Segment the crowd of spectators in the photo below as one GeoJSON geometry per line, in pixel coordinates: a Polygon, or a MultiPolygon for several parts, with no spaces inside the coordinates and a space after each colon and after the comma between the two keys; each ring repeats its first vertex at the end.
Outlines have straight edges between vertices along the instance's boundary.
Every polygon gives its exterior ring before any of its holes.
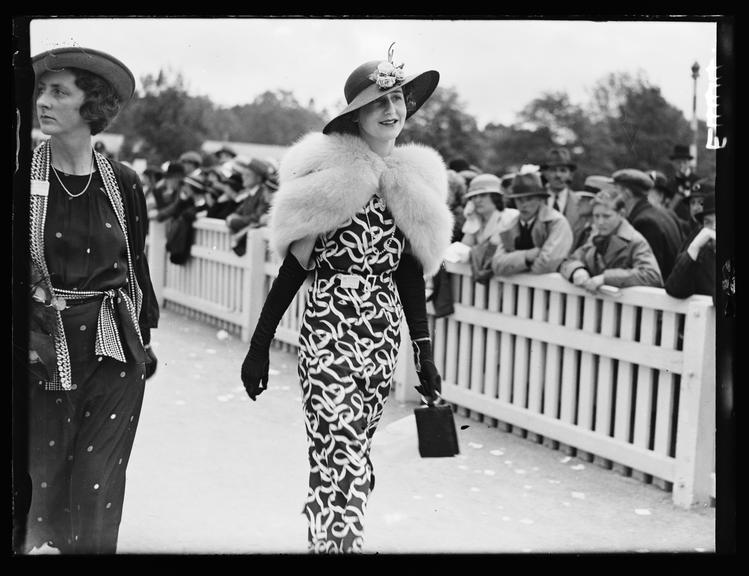
{"type": "Polygon", "coordinates": [[[246,250],[246,237],[248,230],[266,225],[272,193],[278,188],[278,175],[276,162],[272,159],[250,158],[238,155],[228,147],[223,147],[210,156],[192,150],[184,152],[177,160],[165,162],[161,167],[148,167],[142,171],[141,176],[150,218],[167,224],[167,249],[171,262],[182,265],[189,257],[193,236],[193,222],[199,218],[222,219],[231,235],[231,246],[235,253],[242,256],[246,250]]]}
{"type": "Polygon", "coordinates": [[[677,144],[670,158],[674,166],[674,175],[670,180],[660,171],[622,168],[609,175],[588,175],[581,190],[572,190],[573,176],[577,166],[566,148],[551,148],[543,162],[524,165],[515,172],[500,174],[487,173],[459,158],[448,162],[449,204],[455,218],[453,241],[447,260],[469,263],[475,280],[486,281],[491,277],[527,273],[540,274],[558,272],[569,281],[591,292],[615,293],[620,288],[635,286],[664,287],[668,294],[681,299],[698,293],[715,296],[715,189],[711,181],[699,177],[692,170],[688,148],[677,144]]]}

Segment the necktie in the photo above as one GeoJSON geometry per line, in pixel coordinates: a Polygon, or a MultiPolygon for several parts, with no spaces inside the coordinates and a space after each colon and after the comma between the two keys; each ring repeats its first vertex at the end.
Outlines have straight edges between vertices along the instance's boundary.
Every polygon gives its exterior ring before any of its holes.
{"type": "Polygon", "coordinates": [[[558,196],[555,195],[554,197],[554,201],[553,206],[554,210],[561,212],[560,207],[558,203],[558,196]]]}
{"type": "Polygon", "coordinates": [[[597,235],[592,238],[592,242],[594,245],[598,253],[602,257],[604,256],[607,250],[610,238],[609,234],[605,236],[597,235]]]}
{"type": "Polygon", "coordinates": [[[531,227],[521,221],[519,224],[520,228],[520,232],[519,236],[515,238],[515,248],[518,250],[523,250],[530,249],[534,247],[532,238],[531,233],[531,227]]]}

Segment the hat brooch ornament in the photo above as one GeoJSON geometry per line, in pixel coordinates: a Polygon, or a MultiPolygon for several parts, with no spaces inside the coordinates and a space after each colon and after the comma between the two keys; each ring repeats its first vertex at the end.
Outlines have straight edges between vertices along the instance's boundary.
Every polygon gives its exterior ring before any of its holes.
{"type": "Polygon", "coordinates": [[[396,66],[393,62],[393,47],[395,43],[393,41],[388,50],[388,60],[380,62],[377,67],[368,77],[371,80],[376,83],[378,87],[382,90],[390,89],[395,85],[403,81],[405,77],[403,70],[404,62],[396,66]]]}

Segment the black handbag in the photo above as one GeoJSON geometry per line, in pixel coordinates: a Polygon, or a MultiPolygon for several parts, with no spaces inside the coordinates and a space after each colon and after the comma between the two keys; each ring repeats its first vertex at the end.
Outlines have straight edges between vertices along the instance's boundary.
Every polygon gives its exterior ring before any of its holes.
{"type": "Polygon", "coordinates": [[[444,403],[440,405],[430,404],[415,408],[414,412],[416,421],[418,441],[418,447],[421,457],[451,457],[459,454],[459,448],[452,407],[444,403]]]}

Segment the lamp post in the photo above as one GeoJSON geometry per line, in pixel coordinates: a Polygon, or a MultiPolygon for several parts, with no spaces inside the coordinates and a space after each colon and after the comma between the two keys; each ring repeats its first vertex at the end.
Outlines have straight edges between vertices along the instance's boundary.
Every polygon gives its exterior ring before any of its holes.
{"type": "Polygon", "coordinates": [[[696,112],[697,94],[697,80],[699,76],[700,65],[695,61],[691,68],[693,81],[693,92],[692,115],[692,136],[693,138],[690,151],[693,158],[693,167],[696,172],[697,165],[697,152],[698,130],[698,125],[696,112]]]}

